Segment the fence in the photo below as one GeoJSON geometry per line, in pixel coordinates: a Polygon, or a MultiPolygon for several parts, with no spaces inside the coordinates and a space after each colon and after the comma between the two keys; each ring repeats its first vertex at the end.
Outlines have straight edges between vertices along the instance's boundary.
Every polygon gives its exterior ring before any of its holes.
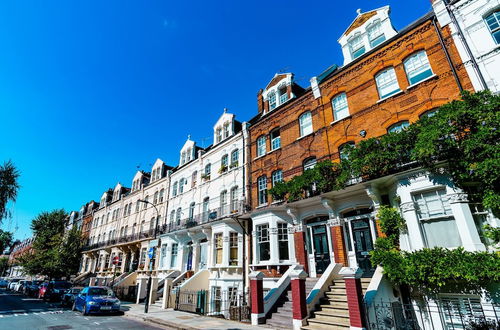
{"type": "Polygon", "coordinates": [[[248,293],[230,289],[222,292],[219,287],[213,287],[212,291],[204,290],[192,291],[178,290],[176,293],[175,305],[174,309],[203,315],[219,317],[242,322],[250,322],[250,310],[248,293]]]}
{"type": "Polygon", "coordinates": [[[136,303],[137,291],[137,285],[134,285],[130,286],[124,286],[114,287],[113,290],[115,294],[120,300],[132,302],[136,303]]]}
{"type": "Polygon", "coordinates": [[[365,306],[365,315],[368,329],[385,330],[398,329],[406,330],[463,329],[500,329],[500,305],[492,303],[486,303],[475,297],[452,297],[429,301],[421,301],[410,304],[402,304],[399,302],[375,302],[369,306],[365,306]]]}

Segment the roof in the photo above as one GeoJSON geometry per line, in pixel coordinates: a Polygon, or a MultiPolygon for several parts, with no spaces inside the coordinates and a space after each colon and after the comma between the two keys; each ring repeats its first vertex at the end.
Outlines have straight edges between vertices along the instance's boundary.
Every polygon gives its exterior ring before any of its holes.
{"type": "Polygon", "coordinates": [[[366,22],[371,18],[377,14],[377,11],[384,9],[386,9],[390,6],[385,6],[375,9],[374,9],[364,13],[361,13],[361,9],[357,10],[358,15],[342,35],[346,35],[362,25],[366,22]]]}

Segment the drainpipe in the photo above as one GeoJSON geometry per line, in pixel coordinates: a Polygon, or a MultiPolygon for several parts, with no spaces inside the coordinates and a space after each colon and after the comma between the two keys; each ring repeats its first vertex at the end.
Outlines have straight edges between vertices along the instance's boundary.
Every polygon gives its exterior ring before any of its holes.
{"type": "Polygon", "coordinates": [[[444,43],[442,35],[440,30],[436,23],[437,19],[434,15],[432,21],[433,25],[438,36],[441,47],[443,50],[445,54],[448,63],[451,69],[456,82],[460,92],[463,92],[463,87],[460,81],[454,65],[451,58],[449,53],[444,43]]]}
{"type": "Polygon", "coordinates": [[[472,52],[466,39],[453,11],[450,7],[451,7],[449,0],[443,0],[447,11],[451,19],[457,30],[457,32],[469,57],[472,63],[474,69],[479,78],[479,79],[485,90],[489,90],[489,89],[478,65],[475,57],[472,52]]]}

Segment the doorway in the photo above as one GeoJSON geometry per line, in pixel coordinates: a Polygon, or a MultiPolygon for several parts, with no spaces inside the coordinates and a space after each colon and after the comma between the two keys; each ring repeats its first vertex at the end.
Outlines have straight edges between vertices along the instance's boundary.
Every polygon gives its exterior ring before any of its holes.
{"type": "Polygon", "coordinates": [[[316,274],[323,274],[326,269],[330,263],[330,255],[328,247],[328,241],[326,225],[322,224],[318,225],[312,227],[313,244],[314,252],[314,257],[316,268],[316,274]]]}
{"type": "Polygon", "coordinates": [[[358,267],[362,269],[364,275],[368,275],[373,273],[374,269],[371,263],[370,258],[370,253],[373,249],[373,243],[372,236],[370,230],[370,226],[369,219],[365,218],[351,221],[351,225],[352,231],[357,264],[358,264],[358,267]]]}

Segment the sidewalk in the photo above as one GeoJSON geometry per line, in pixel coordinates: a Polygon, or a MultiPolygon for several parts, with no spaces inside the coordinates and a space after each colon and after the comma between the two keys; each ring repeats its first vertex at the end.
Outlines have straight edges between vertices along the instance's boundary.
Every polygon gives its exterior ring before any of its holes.
{"type": "Polygon", "coordinates": [[[255,329],[269,329],[244,323],[212,317],[202,316],[190,313],[177,311],[170,309],[165,310],[155,306],[149,306],[149,313],[144,314],[144,304],[124,304],[121,309],[125,311],[125,316],[141,320],[142,321],[165,327],[169,329],[180,329],[184,330],[199,329],[230,329],[234,330],[241,329],[255,329]]]}

